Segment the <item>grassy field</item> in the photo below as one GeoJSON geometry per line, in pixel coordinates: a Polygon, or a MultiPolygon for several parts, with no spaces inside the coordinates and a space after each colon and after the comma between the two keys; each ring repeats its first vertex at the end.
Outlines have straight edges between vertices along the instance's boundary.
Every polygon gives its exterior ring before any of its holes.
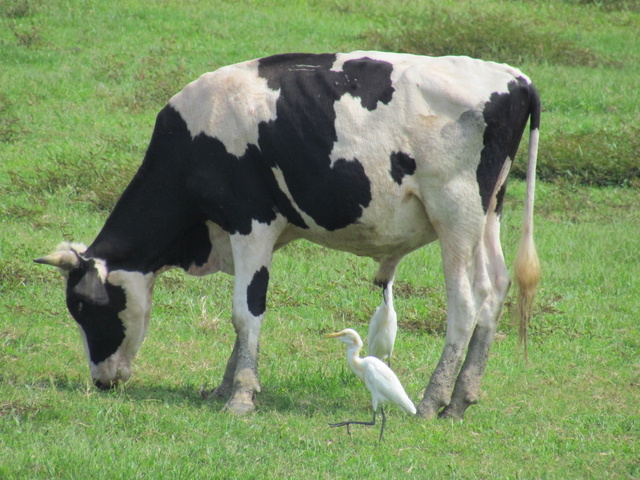
{"type": "MultiPolygon", "coordinates": [[[[640,6],[637,1],[531,0],[519,2],[394,1],[204,2],[197,0],[134,2],[0,0],[0,479],[262,478],[547,478],[640,479],[640,328],[638,320],[640,265],[640,87],[640,6]],[[465,421],[420,421],[390,410],[383,444],[377,444],[378,429],[353,428],[351,438],[343,429],[328,429],[327,423],[370,416],[370,395],[347,368],[343,345],[321,334],[351,326],[363,334],[380,298],[372,283],[374,262],[299,242],[276,254],[261,345],[261,391],[255,414],[240,418],[221,413],[222,403],[201,400],[198,389],[218,383],[234,340],[230,317],[232,278],[224,275],[195,279],[172,270],[157,285],[150,333],[138,356],[131,382],[117,391],[101,392],[92,387],[77,330],[64,305],[63,284],[57,272],[31,263],[65,238],[90,243],[143,157],[156,114],[170,96],[200,74],[229,63],[285,51],[347,51],[357,49],[383,49],[430,54],[465,54],[514,63],[530,75],[540,90],[544,104],[535,231],[544,273],[531,332],[530,365],[525,364],[507,311],[502,320],[484,380],[481,402],[468,410],[465,421]]],[[[418,402],[442,350],[445,310],[439,246],[432,245],[405,258],[395,282],[400,328],[394,367],[410,396],[418,402]]],[[[519,233],[525,185],[514,179],[506,199],[503,245],[510,265],[519,233]]],[[[522,156],[514,175],[522,175],[522,156]]]]}

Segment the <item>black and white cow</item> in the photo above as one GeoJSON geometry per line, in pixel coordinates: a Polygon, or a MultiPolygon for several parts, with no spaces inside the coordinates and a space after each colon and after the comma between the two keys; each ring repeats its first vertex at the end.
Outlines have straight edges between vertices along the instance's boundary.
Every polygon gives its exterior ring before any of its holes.
{"type": "Polygon", "coordinates": [[[393,280],[398,263],[405,255],[434,240],[440,240],[448,303],[445,347],[418,409],[420,416],[462,417],[467,407],[476,402],[489,351],[510,282],[499,239],[500,219],[508,172],[529,118],[531,131],[523,237],[516,262],[516,279],[520,286],[525,323],[540,274],[533,240],[533,197],[540,111],[539,96],[527,76],[510,66],[463,57],[431,57],[375,52],[356,52],[345,54],[284,54],[232,65],[202,76],[172,98],[159,114],[143,163],[90,247],[65,242],[55,253],[35,261],[59,267],[67,279],[67,307],[79,325],[94,384],[105,389],[129,378],[131,363],[147,332],[155,277],[176,266],[195,276],[222,271],[235,276],[232,319],[237,338],[221,382],[213,394],[229,398],[226,408],[237,414],[252,411],[254,394],[260,390],[257,372],[260,328],[263,319],[273,251],[300,237],[331,248],[373,258],[380,263],[374,282],[383,287],[393,280]]]}

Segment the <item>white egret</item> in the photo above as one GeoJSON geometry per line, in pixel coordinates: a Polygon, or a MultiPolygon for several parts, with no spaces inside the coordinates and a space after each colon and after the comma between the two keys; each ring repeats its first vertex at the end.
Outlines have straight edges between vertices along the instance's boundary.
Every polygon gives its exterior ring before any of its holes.
{"type": "Polygon", "coordinates": [[[370,321],[367,340],[368,346],[368,354],[383,360],[387,359],[387,364],[391,367],[391,357],[394,347],[397,331],[397,316],[393,306],[392,280],[384,286],[383,293],[383,302],[378,308],[370,321]]]}
{"type": "Polygon", "coordinates": [[[351,369],[365,384],[371,393],[372,397],[373,418],[371,422],[351,421],[329,424],[330,427],[337,427],[346,426],[349,433],[349,425],[356,424],[373,426],[376,421],[376,414],[379,404],[382,416],[382,423],[379,440],[382,441],[386,418],[382,404],[387,403],[394,403],[407,413],[416,414],[416,409],[413,403],[409,398],[394,372],[382,360],[371,356],[360,358],[359,353],[363,345],[362,341],[357,332],[352,329],[345,329],[337,333],[325,334],[326,338],[336,338],[347,345],[347,360],[351,369]]]}

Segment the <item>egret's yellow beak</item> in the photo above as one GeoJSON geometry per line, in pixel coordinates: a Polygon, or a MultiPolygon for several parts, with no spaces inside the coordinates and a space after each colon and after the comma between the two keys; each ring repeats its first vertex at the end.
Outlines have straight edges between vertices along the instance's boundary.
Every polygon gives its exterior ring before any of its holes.
{"type": "Polygon", "coordinates": [[[341,336],[344,334],[341,332],[335,332],[337,333],[333,333],[325,334],[324,337],[327,338],[336,338],[341,336]]]}

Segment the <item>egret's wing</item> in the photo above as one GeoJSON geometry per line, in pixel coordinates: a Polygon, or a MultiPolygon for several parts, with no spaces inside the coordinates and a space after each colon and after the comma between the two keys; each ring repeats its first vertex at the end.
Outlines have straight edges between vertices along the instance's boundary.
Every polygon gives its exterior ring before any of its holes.
{"type": "Polygon", "coordinates": [[[364,362],[365,370],[364,381],[371,393],[375,409],[379,403],[389,402],[397,405],[407,412],[415,413],[415,407],[409,398],[396,375],[386,364],[377,358],[373,357],[365,357],[362,361],[364,362]]]}

